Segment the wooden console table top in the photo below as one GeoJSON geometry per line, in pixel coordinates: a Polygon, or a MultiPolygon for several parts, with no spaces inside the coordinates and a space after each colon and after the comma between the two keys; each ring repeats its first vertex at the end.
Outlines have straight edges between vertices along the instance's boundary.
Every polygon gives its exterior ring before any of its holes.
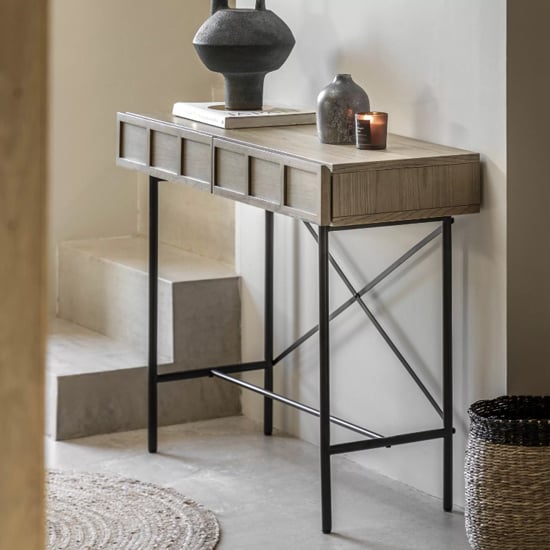
{"type": "Polygon", "coordinates": [[[480,154],[392,134],[388,135],[388,148],[382,151],[359,150],[353,145],[329,145],[318,142],[315,125],[308,125],[226,130],[169,115],[148,115],[118,112],[117,164],[163,179],[195,186],[211,193],[322,225],[339,226],[442,217],[478,212],[480,208],[480,154]]]}

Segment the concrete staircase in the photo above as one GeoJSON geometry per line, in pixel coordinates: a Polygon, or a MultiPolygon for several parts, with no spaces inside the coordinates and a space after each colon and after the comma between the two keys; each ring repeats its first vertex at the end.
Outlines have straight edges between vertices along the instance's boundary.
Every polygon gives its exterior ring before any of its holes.
{"type": "MultiPolygon", "coordinates": [[[[59,248],[58,319],[52,319],[48,349],[47,389],[48,393],[47,433],[58,440],[144,427],[146,423],[147,273],[147,240],[138,236],[64,242],[59,248]]],[[[159,250],[159,371],[184,370],[240,362],[240,303],[239,280],[231,266],[161,243],[159,250]]],[[[168,424],[240,414],[240,393],[238,389],[222,381],[208,378],[162,384],[159,390],[159,422],[168,424]]]]}

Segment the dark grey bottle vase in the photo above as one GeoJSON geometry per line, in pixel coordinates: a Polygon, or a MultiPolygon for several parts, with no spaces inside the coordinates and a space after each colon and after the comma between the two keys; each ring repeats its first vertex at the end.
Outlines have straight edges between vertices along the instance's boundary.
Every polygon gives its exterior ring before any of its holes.
{"type": "Polygon", "coordinates": [[[350,74],[338,74],[320,93],[317,100],[317,128],[319,140],[323,143],[332,144],[348,144],[355,143],[355,113],[369,111],[370,103],[367,93],[358,85],[354,82],[350,74]]]}
{"type": "Polygon", "coordinates": [[[265,0],[256,0],[256,9],[233,9],[228,7],[228,0],[211,0],[211,15],[198,30],[193,40],[193,44],[202,62],[212,71],[222,73],[225,79],[225,108],[235,110],[256,110],[262,108],[264,79],[267,73],[279,69],[288,57],[295,44],[294,36],[288,26],[276,15],[271,11],[266,9],[265,0]]]}

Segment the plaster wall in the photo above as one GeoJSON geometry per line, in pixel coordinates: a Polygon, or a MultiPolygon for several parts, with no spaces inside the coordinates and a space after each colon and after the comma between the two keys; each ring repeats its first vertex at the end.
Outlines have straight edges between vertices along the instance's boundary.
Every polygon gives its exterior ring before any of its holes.
{"type": "MultiPolygon", "coordinates": [[[[296,47],[284,67],[267,77],[265,100],[270,103],[315,105],[317,93],[338,73],[349,73],[369,94],[372,108],[389,112],[391,132],[481,152],[483,165],[483,212],[457,218],[453,227],[455,429],[455,503],[463,505],[463,458],[468,426],[467,408],[472,401],[504,393],[506,380],[506,134],[506,4],[500,0],[438,0],[377,2],[373,0],[303,0],[298,10],[293,0],[272,0],[269,6],[289,24],[297,39],[296,47]]],[[[331,325],[332,413],[382,433],[391,434],[439,427],[439,418],[362,313],[352,308],[331,325]]],[[[437,400],[441,400],[441,251],[435,243],[386,281],[365,299],[437,400]]],[[[276,216],[275,348],[277,353],[317,322],[317,256],[312,239],[298,222],[276,216]]],[[[243,360],[251,360],[263,356],[263,212],[241,204],[237,209],[237,258],[243,281],[243,360]]],[[[331,234],[332,251],[359,288],[436,226],[431,224],[331,234]]],[[[351,459],[436,496],[442,494],[442,442],[435,441],[349,455],[351,459]]],[[[312,405],[318,405],[317,338],[313,338],[277,368],[276,389],[312,405]]],[[[318,440],[317,419],[276,405],[276,426],[317,444],[318,440]]],[[[254,419],[261,419],[262,399],[244,392],[243,412],[254,419]]],[[[349,297],[345,288],[331,272],[331,310],[349,297]]],[[[354,440],[354,434],[333,429],[332,442],[354,440]]],[[[236,5],[249,8],[254,2],[242,0],[236,5]]],[[[250,374],[250,379],[261,383],[261,377],[250,374]]]]}
{"type": "Polygon", "coordinates": [[[550,258],[546,250],[550,231],[548,208],[550,201],[550,187],[547,167],[548,147],[548,129],[550,125],[550,108],[547,103],[550,92],[550,73],[546,70],[550,40],[547,27],[550,16],[550,4],[545,0],[537,0],[527,3],[516,0],[508,0],[508,198],[508,261],[508,387],[511,394],[550,394],[550,349],[547,343],[550,332],[550,258]]]}
{"type": "MultiPolygon", "coordinates": [[[[56,251],[58,243],[68,240],[128,234],[146,230],[143,220],[138,221],[138,201],[142,212],[145,205],[144,186],[138,189],[136,172],[115,167],[116,111],[155,112],[170,111],[174,101],[207,101],[220,90],[220,81],[203,67],[191,44],[192,37],[209,12],[209,3],[204,0],[161,0],[154,2],[143,0],[52,0],[50,4],[49,101],[49,170],[51,185],[49,204],[50,228],[48,251],[49,296],[50,310],[55,310],[56,290],[56,251]]],[[[162,184],[160,198],[161,217],[160,236],[163,241],[232,262],[233,257],[233,205],[224,201],[213,201],[207,209],[202,196],[181,186],[162,184]],[[193,224],[178,233],[175,227],[183,212],[195,212],[193,224]],[[217,236],[215,242],[204,237],[209,233],[217,236]]]]}

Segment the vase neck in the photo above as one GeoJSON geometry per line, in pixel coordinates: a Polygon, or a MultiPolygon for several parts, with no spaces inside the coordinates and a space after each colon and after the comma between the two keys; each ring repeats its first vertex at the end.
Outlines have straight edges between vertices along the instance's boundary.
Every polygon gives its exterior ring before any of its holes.
{"type": "Polygon", "coordinates": [[[351,82],[352,80],[351,74],[337,74],[334,78],[333,82],[340,82],[338,83],[347,82],[351,82]]]}
{"type": "MultiPolygon", "coordinates": [[[[229,9],[228,0],[211,0],[211,15],[222,9],[229,9]]],[[[266,10],[266,4],[265,0],[256,0],[255,5],[255,10],[266,10]]]]}
{"type": "Polygon", "coordinates": [[[221,9],[229,9],[228,0],[211,0],[211,15],[213,15],[218,11],[221,9]]]}

